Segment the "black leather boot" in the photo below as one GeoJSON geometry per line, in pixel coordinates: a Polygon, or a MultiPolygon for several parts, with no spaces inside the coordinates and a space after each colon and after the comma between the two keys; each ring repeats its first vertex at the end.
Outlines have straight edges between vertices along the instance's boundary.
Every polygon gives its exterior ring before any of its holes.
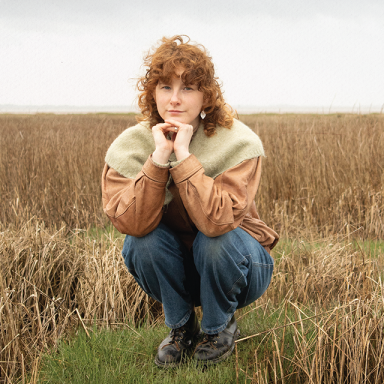
{"type": "Polygon", "coordinates": [[[158,351],[154,362],[159,366],[164,367],[175,367],[181,363],[183,355],[191,351],[200,333],[200,325],[194,311],[185,325],[176,329],[172,329],[167,337],[162,342],[158,348],[158,351]]]}
{"type": "Polygon", "coordinates": [[[198,363],[213,364],[220,362],[224,360],[230,356],[233,350],[235,345],[235,341],[240,334],[236,321],[234,315],[223,331],[216,334],[211,335],[205,334],[203,339],[196,347],[194,354],[194,358],[198,363]]]}

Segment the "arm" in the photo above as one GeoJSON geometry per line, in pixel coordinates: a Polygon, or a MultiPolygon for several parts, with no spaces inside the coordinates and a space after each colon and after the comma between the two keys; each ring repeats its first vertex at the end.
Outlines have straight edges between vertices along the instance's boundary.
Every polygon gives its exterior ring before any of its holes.
{"type": "Polygon", "coordinates": [[[165,187],[169,177],[169,168],[155,165],[149,157],[143,167],[135,179],[125,178],[106,164],[103,171],[102,182],[102,189],[103,209],[115,227],[122,233],[137,237],[142,237],[157,227],[162,217],[162,209],[165,197],[165,187]]]}
{"type": "Polygon", "coordinates": [[[255,158],[247,160],[227,170],[214,179],[209,177],[204,174],[204,170],[201,164],[194,155],[192,155],[170,170],[172,176],[177,186],[184,205],[190,217],[195,224],[197,228],[207,236],[212,237],[221,235],[239,226],[248,212],[255,197],[260,180],[261,170],[261,158],[255,158]]]}

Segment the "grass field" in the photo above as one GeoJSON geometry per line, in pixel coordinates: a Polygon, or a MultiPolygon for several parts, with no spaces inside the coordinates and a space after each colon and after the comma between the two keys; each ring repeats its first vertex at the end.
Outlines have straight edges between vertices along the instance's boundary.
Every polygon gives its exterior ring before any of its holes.
{"type": "Polygon", "coordinates": [[[266,294],[253,305],[237,314],[243,337],[253,336],[237,343],[237,353],[229,361],[202,374],[190,363],[174,372],[165,373],[153,366],[153,353],[166,332],[161,307],[140,291],[126,270],[120,255],[123,237],[111,228],[101,208],[100,178],[106,149],[119,133],[134,122],[133,115],[0,115],[0,382],[130,382],[164,382],[193,382],[221,382],[286,383],[383,383],[384,329],[382,273],[384,250],[383,200],[384,184],[384,115],[258,115],[240,116],[262,139],[267,155],[263,162],[263,178],[256,200],[260,217],[283,236],[273,253],[276,263],[273,280],[266,294]],[[83,358],[73,365],[80,350],[83,358]],[[139,341],[143,338],[152,341],[148,345],[139,341]]]}

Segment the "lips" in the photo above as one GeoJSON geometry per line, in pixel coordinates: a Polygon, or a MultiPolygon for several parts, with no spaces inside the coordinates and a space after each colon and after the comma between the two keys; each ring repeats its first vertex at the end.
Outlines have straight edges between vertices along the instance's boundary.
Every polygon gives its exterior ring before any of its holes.
{"type": "Polygon", "coordinates": [[[174,110],[168,110],[169,114],[170,113],[178,114],[183,112],[184,111],[174,110]]]}

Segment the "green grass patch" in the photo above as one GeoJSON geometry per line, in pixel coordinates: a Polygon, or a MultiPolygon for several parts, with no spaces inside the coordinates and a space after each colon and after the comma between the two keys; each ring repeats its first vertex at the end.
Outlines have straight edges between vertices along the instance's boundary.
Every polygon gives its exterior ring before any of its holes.
{"type": "MultiPolygon", "coordinates": [[[[274,338],[278,339],[279,346],[284,336],[284,355],[292,357],[294,353],[293,332],[293,326],[287,327],[285,334],[283,325],[296,317],[292,308],[285,312],[285,308],[274,309],[257,307],[256,303],[236,313],[241,334],[240,338],[257,335],[237,344],[237,360],[235,350],[229,359],[219,364],[203,369],[197,367],[192,357],[179,367],[174,369],[165,369],[157,367],[154,362],[157,347],[170,330],[165,326],[153,326],[143,325],[134,329],[130,325],[127,329],[105,330],[89,330],[90,338],[80,329],[75,337],[62,340],[59,344],[56,352],[47,353],[43,356],[38,383],[164,383],[231,383],[236,382],[236,374],[240,383],[250,383],[254,378],[256,367],[256,355],[259,363],[267,359],[271,360],[275,349],[274,338]]],[[[305,331],[307,338],[313,332],[313,328],[307,321],[305,331]]],[[[290,370],[288,360],[285,360],[285,371],[290,370]]]]}
{"type": "MultiPolygon", "coordinates": [[[[330,239],[318,240],[314,241],[306,240],[302,238],[298,239],[292,239],[283,237],[279,241],[275,248],[273,250],[273,257],[278,260],[282,257],[295,253],[307,253],[329,247],[333,245],[333,241],[330,239]]],[[[342,245],[352,245],[352,249],[361,253],[368,258],[372,259],[376,259],[381,256],[384,256],[384,240],[367,240],[353,239],[349,240],[345,239],[341,241],[336,241],[342,245]]]]}
{"type": "Polygon", "coordinates": [[[378,259],[380,256],[384,256],[384,240],[353,240],[352,243],[353,248],[357,250],[358,251],[362,251],[364,255],[368,258],[378,259]]]}

